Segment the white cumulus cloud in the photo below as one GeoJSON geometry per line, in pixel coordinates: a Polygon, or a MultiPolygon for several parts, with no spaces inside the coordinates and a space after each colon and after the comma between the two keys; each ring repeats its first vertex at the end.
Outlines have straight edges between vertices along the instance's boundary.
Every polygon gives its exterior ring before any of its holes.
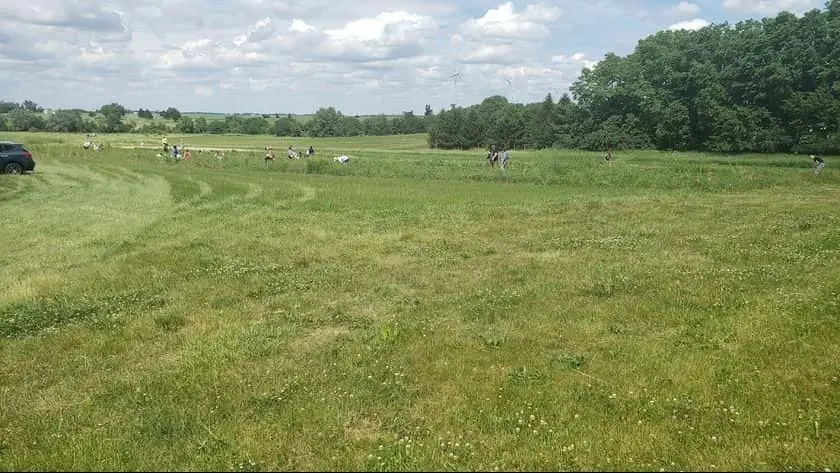
{"type": "Polygon", "coordinates": [[[783,10],[798,13],[814,8],[822,6],[823,2],[815,0],[724,0],[723,3],[724,8],[735,11],[749,13],[755,13],[763,15],[773,15],[783,10]]]}
{"type": "MultiPolygon", "coordinates": [[[[567,91],[583,68],[591,67],[606,53],[629,54],[642,37],[663,29],[696,29],[709,24],[710,4],[691,0],[671,0],[662,15],[640,0],[533,0],[492,2],[437,0],[367,0],[363,2],[337,2],[330,0],[234,0],[216,3],[193,0],[109,0],[101,2],[78,0],[0,0],[0,100],[33,100],[46,107],[93,108],[116,101],[130,108],[164,109],[172,105],[184,111],[283,113],[311,113],[321,106],[333,106],[347,114],[396,113],[409,110],[422,111],[427,103],[437,111],[456,101],[465,106],[499,93],[515,101],[540,101],[548,92],[556,97],[567,91]],[[450,76],[460,72],[458,84],[450,76]]],[[[774,14],[780,9],[798,10],[821,6],[822,0],[722,0],[723,14],[714,21],[736,21],[746,14],[774,14]]]]}
{"type": "Polygon", "coordinates": [[[707,20],[700,18],[695,18],[695,19],[683,21],[670,25],[665,29],[672,30],[689,30],[691,31],[700,29],[710,25],[712,23],[707,20]]]}
{"type": "Polygon", "coordinates": [[[550,32],[549,25],[560,18],[562,12],[560,8],[543,4],[535,4],[527,5],[522,11],[516,11],[512,2],[508,2],[489,10],[481,17],[467,20],[461,27],[463,33],[474,38],[509,38],[516,39],[539,38],[547,36],[550,32]]]}

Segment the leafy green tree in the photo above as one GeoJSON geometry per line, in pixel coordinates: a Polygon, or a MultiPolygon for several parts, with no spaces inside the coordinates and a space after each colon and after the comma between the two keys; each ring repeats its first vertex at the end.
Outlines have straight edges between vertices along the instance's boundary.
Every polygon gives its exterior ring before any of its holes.
{"type": "Polygon", "coordinates": [[[242,133],[253,135],[264,134],[270,134],[271,128],[272,128],[270,122],[262,116],[255,117],[249,117],[244,119],[242,123],[242,133]]]}
{"type": "Polygon", "coordinates": [[[277,136],[300,137],[303,133],[303,129],[299,121],[290,116],[278,118],[276,121],[274,134],[277,136]]]}
{"type": "Polygon", "coordinates": [[[22,108],[30,112],[35,113],[41,113],[45,110],[44,109],[34,102],[30,100],[25,100],[21,105],[22,108]]]}
{"type": "Polygon", "coordinates": [[[39,112],[34,112],[25,108],[18,108],[8,113],[7,117],[9,124],[8,128],[12,131],[42,131],[47,127],[43,115],[39,112]]]}
{"type": "Polygon", "coordinates": [[[193,124],[194,133],[199,134],[203,134],[208,132],[208,126],[207,121],[204,116],[200,116],[194,119],[193,124]]]}
{"type": "Polygon", "coordinates": [[[83,131],[83,120],[80,112],[72,110],[57,110],[48,116],[46,125],[46,129],[55,132],[62,132],[77,133],[83,131]]]}
{"type": "Polygon", "coordinates": [[[345,136],[360,136],[364,134],[364,126],[362,122],[358,117],[352,116],[343,116],[343,120],[341,126],[342,131],[345,136]]]}
{"type": "Polygon", "coordinates": [[[14,102],[10,102],[0,101],[0,114],[3,114],[8,113],[16,109],[21,107],[20,104],[14,102]]]}
{"type": "Polygon", "coordinates": [[[342,128],[342,114],[332,107],[322,108],[318,109],[313,117],[309,122],[311,135],[317,137],[342,136],[343,132],[342,128]]]}
{"type": "Polygon", "coordinates": [[[176,126],[176,130],[182,133],[189,134],[195,133],[195,122],[191,117],[187,116],[183,116],[177,124],[176,126]]]}
{"type": "Polygon", "coordinates": [[[126,127],[123,122],[123,118],[128,112],[126,108],[117,103],[111,103],[100,107],[99,113],[103,115],[104,121],[101,131],[108,133],[116,133],[124,131],[126,127]]]}
{"type": "Polygon", "coordinates": [[[164,111],[160,113],[161,118],[168,119],[174,121],[180,120],[182,115],[178,109],[174,107],[169,107],[164,111]]]}

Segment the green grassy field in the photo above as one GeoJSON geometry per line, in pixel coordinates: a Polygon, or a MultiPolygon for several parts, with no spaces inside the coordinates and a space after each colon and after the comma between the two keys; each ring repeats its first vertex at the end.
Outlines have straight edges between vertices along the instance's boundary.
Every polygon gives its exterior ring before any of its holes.
{"type": "Polygon", "coordinates": [[[551,151],[512,154],[510,170],[489,169],[481,152],[428,151],[423,136],[288,141],[272,137],[189,136],[189,145],[246,150],[196,153],[188,163],[156,158],[158,136],[146,139],[156,149],[122,149],[146,138],[131,135],[101,136],[113,146],[104,152],[82,152],[80,135],[8,134],[0,138],[25,142],[38,161],[33,175],[0,176],[3,293],[0,302],[0,470],[18,470],[819,470],[840,468],[840,213],[840,174],[830,158],[822,175],[814,176],[807,156],[722,156],[644,152],[617,153],[613,166],[603,165],[595,153],[551,151]],[[281,150],[290,144],[319,150],[314,160],[286,160],[281,150]],[[264,168],[261,149],[271,143],[279,150],[276,166],[264,168]],[[345,167],[330,159],[342,152],[353,158],[345,167]]]}
{"type": "MultiPolygon", "coordinates": [[[[334,154],[345,154],[353,150],[362,150],[375,153],[380,152],[408,151],[414,153],[428,151],[427,134],[378,136],[309,138],[310,137],[285,137],[250,135],[208,135],[169,133],[166,137],[170,145],[184,145],[187,149],[206,148],[225,150],[247,150],[260,153],[261,158],[265,146],[273,146],[277,152],[291,145],[300,151],[305,151],[311,144],[316,150],[334,154]]],[[[29,146],[47,145],[53,147],[65,147],[73,151],[80,150],[83,143],[90,140],[107,145],[112,149],[133,149],[151,151],[160,149],[163,135],[125,134],[100,134],[89,139],[85,134],[28,133],[5,132],[0,135],[0,139],[6,139],[23,143],[29,146]]]]}

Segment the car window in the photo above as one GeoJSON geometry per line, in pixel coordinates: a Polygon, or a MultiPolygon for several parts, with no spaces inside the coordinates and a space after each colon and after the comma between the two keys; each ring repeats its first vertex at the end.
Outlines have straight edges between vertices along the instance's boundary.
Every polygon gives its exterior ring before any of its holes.
{"type": "Polygon", "coordinates": [[[7,151],[11,149],[11,146],[9,145],[4,144],[0,144],[0,151],[4,151],[3,152],[7,151]]]}

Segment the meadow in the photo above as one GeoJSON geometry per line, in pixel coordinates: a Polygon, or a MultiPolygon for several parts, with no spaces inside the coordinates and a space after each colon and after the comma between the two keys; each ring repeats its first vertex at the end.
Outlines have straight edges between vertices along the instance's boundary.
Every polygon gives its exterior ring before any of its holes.
{"type": "Polygon", "coordinates": [[[612,166],[603,164],[598,153],[557,150],[512,153],[509,170],[487,167],[484,151],[427,150],[425,135],[316,139],[239,136],[172,136],[168,140],[195,149],[189,162],[158,158],[159,136],[101,135],[106,152],[82,151],[84,135],[8,133],[0,137],[24,143],[38,161],[33,174],[0,177],[0,277],[0,470],[71,470],[415,470],[838,471],[840,465],[840,172],[831,157],[818,177],[806,156],[733,156],[642,151],[617,152],[612,166]],[[315,146],[315,159],[287,160],[283,151],[290,143],[300,150],[315,146]],[[262,149],[270,144],[279,152],[274,166],[264,166],[262,149]],[[339,153],[352,156],[348,166],[331,161],[339,153]]]}

